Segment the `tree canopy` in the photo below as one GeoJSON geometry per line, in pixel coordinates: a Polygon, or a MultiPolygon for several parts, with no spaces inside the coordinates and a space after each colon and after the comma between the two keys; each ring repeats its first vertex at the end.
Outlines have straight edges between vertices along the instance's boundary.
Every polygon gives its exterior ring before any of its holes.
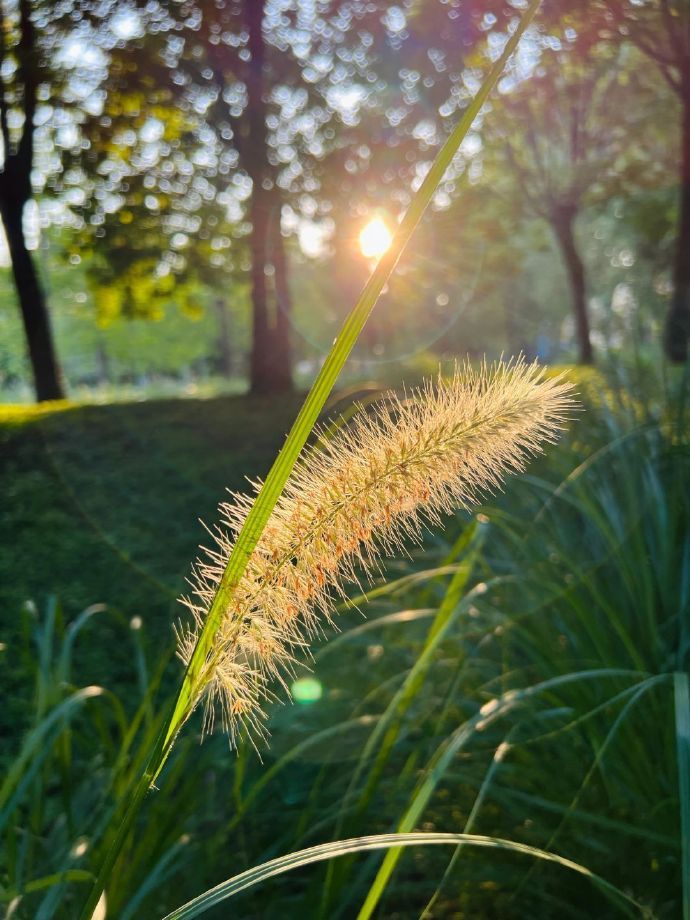
{"type": "MultiPolygon", "coordinates": [[[[508,0],[433,0],[395,5],[357,0],[309,4],[279,0],[151,0],[139,2],[4,0],[0,52],[0,133],[4,160],[0,180],[0,206],[39,399],[63,394],[44,291],[27,228],[57,226],[66,264],[84,268],[92,317],[100,324],[159,318],[172,307],[192,317],[220,301],[235,313],[251,305],[250,383],[257,393],[290,387],[294,361],[313,356],[315,343],[353,300],[370,266],[358,247],[359,231],[374,216],[392,228],[439,147],[507,37],[519,8],[508,0]]],[[[363,343],[370,355],[407,353],[405,342],[460,346],[449,331],[463,307],[447,295],[453,285],[494,302],[491,328],[525,345],[531,317],[557,312],[557,307],[504,309],[498,291],[517,291],[550,243],[532,221],[544,221],[563,260],[564,274],[552,271],[557,301],[571,301],[581,361],[592,360],[590,307],[601,294],[589,271],[585,230],[617,200],[637,226],[635,243],[645,246],[641,215],[668,235],[676,218],[675,251],[665,244],[652,300],[667,298],[666,345],[670,358],[684,357],[690,285],[690,139],[689,95],[687,11],[673,0],[595,0],[586,16],[573,0],[550,0],[453,164],[435,198],[437,231],[419,233],[419,257],[407,259],[387,296],[391,306],[375,316],[363,343]],[[675,208],[670,195],[678,176],[680,189],[675,208]]]]}

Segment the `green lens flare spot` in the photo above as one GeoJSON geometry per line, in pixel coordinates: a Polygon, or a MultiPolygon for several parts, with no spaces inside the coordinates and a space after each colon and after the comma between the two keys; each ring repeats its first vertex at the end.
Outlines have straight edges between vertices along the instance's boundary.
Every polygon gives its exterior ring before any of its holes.
{"type": "Polygon", "coordinates": [[[302,678],[294,682],[291,687],[291,693],[295,701],[300,704],[307,705],[318,701],[322,697],[323,691],[322,683],[314,678],[302,678]]]}

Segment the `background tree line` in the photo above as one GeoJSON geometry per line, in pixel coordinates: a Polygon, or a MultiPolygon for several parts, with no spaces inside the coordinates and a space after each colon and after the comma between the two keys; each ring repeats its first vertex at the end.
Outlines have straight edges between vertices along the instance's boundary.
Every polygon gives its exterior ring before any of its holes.
{"type": "MultiPolygon", "coordinates": [[[[510,28],[519,5],[504,0],[404,3],[323,2],[311,4],[273,0],[110,2],[99,0],[3,0],[0,51],[0,212],[38,400],[55,399],[65,394],[44,291],[52,279],[39,271],[26,234],[52,234],[68,268],[85,283],[93,322],[156,317],[170,305],[193,316],[234,301],[234,312],[250,311],[249,376],[253,392],[277,392],[291,387],[295,330],[317,344],[351,301],[368,268],[355,249],[357,231],[366,217],[379,212],[392,224],[510,28]],[[308,270],[304,243],[309,237],[322,240],[308,270]]],[[[584,11],[574,0],[549,0],[534,31],[437,196],[436,231],[425,227],[368,332],[368,345],[404,355],[409,340],[452,349],[472,341],[472,327],[487,322],[513,347],[541,348],[536,340],[563,312],[543,306],[569,298],[580,362],[593,359],[592,308],[607,285],[612,291],[598,325],[611,331],[617,322],[613,275],[631,257],[638,267],[637,295],[650,315],[665,309],[665,349],[671,360],[685,360],[690,329],[690,14],[683,0],[597,0],[584,11]],[[473,299],[486,305],[486,317],[458,306],[473,299]],[[560,273],[549,263],[552,245],[563,260],[560,273]]]]}

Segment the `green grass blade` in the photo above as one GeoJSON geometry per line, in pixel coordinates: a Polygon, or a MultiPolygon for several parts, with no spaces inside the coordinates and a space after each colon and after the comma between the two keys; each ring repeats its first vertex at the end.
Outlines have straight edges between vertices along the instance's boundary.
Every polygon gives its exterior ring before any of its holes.
{"type": "Polygon", "coordinates": [[[431,845],[466,845],[513,852],[550,862],[585,876],[613,899],[627,915],[634,916],[633,908],[642,913],[642,908],[630,897],[583,866],[565,858],[525,844],[499,838],[467,834],[435,833],[411,833],[407,834],[387,834],[354,838],[322,844],[277,858],[239,874],[198,896],[188,903],[168,914],[163,920],[191,920],[240,892],[277,875],[318,862],[361,852],[410,846],[431,845]]]}
{"type": "MultiPolygon", "coordinates": [[[[456,755],[474,738],[477,733],[503,717],[529,700],[558,687],[581,681],[599,680],[605,677],[622,676],[636,673],[609,669],[601,669],[593,671],[572,672],[519,690],[510,690],[488,704],[454,731],[439,747],[429,762],[403,816],[398,825],[398,831],[404,833],[411,832],[422,816],[433,793],[456,755]]],[[[392,848],[386,855],[372,884],[356,920],[369,920],[387,886],[400,857],[400,849],[392,848]]]]}
{"type": "MultiPolygon", "coordinates": [[[[428,634],[424,647],[404,681],[377,722],[362,752],[350,783],[344,802],[348,801],[364,771],[368,770],[363,788],[357,798],[355,808],[350,810],[349,820],[358,820],[371,801],[398,736],[405,715],[423,686],[433,658],[440,644],[470,605],[474,595],[471,591],[465,598],[460,597],[473,566],[473,559],[469,558],[465,573],[459,571],[451,584],[428,634]]],[[[334,878],[334,870],[330,867],[325,887],[322,916],[327,915],[332,896],[331,887],[340,890],[343,881],[334,878]]],[[[342,832],[343,821],[339,821],[337,832],[342,832]]]]}
{"type": "MultiPolygon", "coordinates": [[[[87,870],[77,869],[68,869],[28,881],[22,887],[21,895],[34,893],[45,890],[57,885],[61,885],[65,883],[84,882],[93,882],[93,874],[87,870]]],[[[5,902],[12,900],[19,895],[17,891],[10,889],[4,891],[0,899],[5,902]]]]}
{"type": "Polygon", "coordinates": [[[311,389],[286,441],[271,469],[238,537],[190,662],[175,707],[165,742],[170,741],[194,705],[194,695],[198,678],[213,644],[222,616],[287,480],[366,321],[452,160],[475,119],[498,80],[524,32],[536,14],[541,0],[532,0],[514,32],[459,122],[439,152],[396,232],[390,248],[379,261],[354,308],[348,316],[311,389]]]}
{"type": "MultiPolygon", "coordinates": [[[[512,741],[513,732],[509,732],[504,741],[496,750],[464,825],[463,833],[468,834],[473,831],[476,820],[492,786],[503,759],[503,752],[512,741]]],[[[461,843],[456,848],[435,891],[420,914],[420,920],[432,916],[432,910],[451,876],[454,868],[461,855],[463,844],[461,843]]]]}
{"type": "Polygon", "coordinates": [[[549,814],[562,815],[568,812],[569,820],[592,826],[594,833],[597,829],[614,831],[623,835],[638,838],[646,843],[657,843],[671,850],[679,850],[679,842],[676,837],[659,833],[647,826],[639,827],[629,822],[616,820],[597,813],[569,807],[539,796],[503,786],[496,793],[496,797],[501,807],[509,808],[512,801],[530,806],[534,810],[540,810],[549,814]]]}
{"type": "Polygon", "coordinates": [[[314,657],[315,664],[320,665],[325,658],[332,656],[334,646],[336,654],[342,652],[342,647],[370,632],[377,632],[383,627],[388,627],[396,625],[405,625],[435,617],[438,611],[434,608],[414,608],[412,609],[400,610],[371,619],[348,630],[330,641],[320,649],[314,657]]]}
{"type": "Polygon", "coordinates": [[[80,707],[89,700],[105,695],[100,687],[90,686],[76,692],[50,711],[28,735],[18,756],[14,759],[10,768],[0,789],[0,833],[9,818],[16,803],[26,788],[35,771],[49,752],[52,738],[57,728],[58,732],[80,707]]]}
{"type": "MultiPolygon", "coordinates": [[[[412,589],[441,576],[454,574],[457,568],[457,564],[452,565],[444,565],[404,575],[394,580],[390,580],[353,597],[345,599],[337,608],[342,611],[354,608],[358,608],[363,604],[382,597],[391,598],[398,596],[405,596],[412,589]]],[[[326,649],[330,647],[333,642],[329,642],[319,654],[324,654],[326,649]]]]}
{"type": "Polygon", "coordinates": [[[675,672],[674,679],[675,717],[680,807],[681,829],[682,890],[683,920],[690,920],[690,687],[687,672],[675,672]]]}
{"type": "Polygon", "coordinates": [[[61,684],[68,683],[71,678],[71,671],[72,655],[75,641],[81,631],[91,618],[95,615],[103,612],[107,609],[104,604],[94,604],[85,609],[67,628],[58,659],[56,670],[57,681],[61,684]]]}
{"type": "Polygon", "coordinates": [[[139,912],[141,905],[149,894],[161,885],[176,870],[175,862],[187,844],[183,838],[168,849],[154,865],[148,869],[142,884],[119,914],[120,920],[134,920],[142,915],[139,912]]]}
{"type": "MultiPolygon", "coordinates": [[[[422,649],[403,682],[378,720],[361,752],[343,801],[343,809],[355,794],[360,780],[368,768],[367,778],[353,808],[349,806],[348,821],[357,820],[368,806],[396,741],[405,715],[423,686],[439,646],[467,608],[471,595],[462,598],[483,541],[483,530],[475,520],[465,529],[452,553],[464,557],[463,562],[454,566],[454,573],[432,623],[422,649]]],[[[347,865],[336,868],[330,864],[322,893],[321,916],[327,916],[342,884],[347,865]]],[[[335,830],[336,835],[343,834],[345,825],[344,810],[335,830]]]]}
{"type": "Polygon", "coordinates": [[[56,637],[57,623],[60,618],[59,604],[56,598],[50,597],[46,606],[45,619],[41,622],[36,630],[35,637],[37,656],[36,681],[36,721],[40,722],[52,701],[54,689],[54,676],[52,670],[54,641],[56,637]]]}
{"type": "MultiPolygon", "coordinates": [[[[556,840],[580,802],[585,790],[588,786],[601,765],[607,751],[621,727],[639,701],[647,692],[658,684],[667,680],[667,675],[663,674],[651,677],[633,689],[631,697],[625,704],[607,732],[603,742],[598,748],[592,762],[569,805],[563,812],[555,829],[551,832],[546,847],[550,848],[555,845],[556,840]]],[[[534,869],[534,865],[528,872],[519,886],[516,893],[520,892],[527,884],[534,869]]],[[[624,694],[616,694],[618,699],[622,698],[624,694]]],[[[610,702],[617,701],[615,696],[610,702]]]]}
{"type": "Polygon", "coordinates": [[[367,728],[377,720],[377,716],[369,715],[364,715],[334,725],[312,734],[294,746],[270,767],[263,771],[255,783],[250,787],[242,804],[228,826],[229,831],[242,820],[253,803],[261,793],[288,764],[294,761],[312,748],[348,732],[355,728],[367,728]]]}
{"type": "Polygon", "coordinates": [[[483,532],[474,523],[470,529],[470,542],[466,560],[456,571],[431,627],[423,648],[400,689],[396,694],[376,725],[362,752],[358,769],[355,773],[351,785],[355,785],[364,767],[376,753],[375,761],[370,767],[367,783],[361,797],[360,811],[366,807],[397,737],[404,717],[423,684],[439,645],[450,631],[469,604],[472,594],[463,600],[463,594],[482,543],[483,532]]]}

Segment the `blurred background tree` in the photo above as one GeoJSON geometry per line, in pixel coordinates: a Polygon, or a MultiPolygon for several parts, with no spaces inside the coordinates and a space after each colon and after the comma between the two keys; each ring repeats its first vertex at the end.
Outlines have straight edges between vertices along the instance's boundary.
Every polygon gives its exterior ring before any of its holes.
{"type": "Polygon", "coordinates": [[[575,227],[578,217],[586,207],[609,200],[641,185],[660,180],[664,163],[651,160],[646,149],[632,140],[654,123],[654,114],[658,112],[656,87],[646,79],[638,57],[631,50],[597,46],[584,55],[564,41],[557,50],[545,48],[534,74],[498,99],[485,136],[487,177],[488,185],[499,188],[502,176],[508,175],[512,193],[518,196],[521,208],[548,223],[561,254],[568,278],[580,363],[589,364],[593,359],[587,301],[588,283],[575,227]]]}
{"type": "Polygon", "coordinates": [[[652,60],[680,103],[680,135],[678,167],[679,190],[676,249],[673,264],[673,293],[664,329],[664,343],[668,358],[680,363],[687,359],[690,336],[690,5],[684,0],[604,0],[606,14],[602,37],[606,41],[614,30],[625,41],[630,41],[652,60]]]}
{"type": "Polygon", "coordinates": [[[28,246],[24,222],[26,209],[33,196],[32,177],[36,156],[35,134],[39,120],[43,123],[62,108],[58,102],[53,107],[48,102],[61,92],[50,62],[51,52],[55,52],[62,16],[50,11],[51,4],[35,4],[27,0],[18,0],[10,5],[0,4],[0,133],[2,140],[2,169],[0,173],[0,211],[31,364],[37,400],[61,399],[64,394],[43,288],[28,246]]]}
{"type": "MultiPolygon", "coordinates": [[[[38,398],[62,393],[44,297],[49,292],[57,338],[71,388],[107,379],[112,386],[152,377],[127,371],[126,360],[107,360],[120,334],[166,336],[167,323],[190,342],[174,362],[151,371],[185,383],[216,375],[258,393],[278,392],[309,378],[377,256],[359,238],[378,226],[379,252],[438,148],[511,28],[517,9],[506,0],[384,3],[219,0],[42,4],[6,0],[3,12],[6,151],[2,199],[14,242],[8,247],[29,342],[29,355],[49,354],[38,398]],[[79,332],[93,324],[96,378],[79,332]],[[38,101],[30,119],[22,114],[27,76],[38,101]],[[22,25],[38,49],[32,57],[20,52],[22,25]],[[190,346],[203,327],[204,355],[190,346]]],[[[683,334],[667,332],[684,314],[682,291],[690,253],[683,241],[683,208],[672,178],[678,170],[684,11],[660,0],[638,4],[599,0],[586,15],[570,0],[551,0],[447,174],[426,223],[366,330],[352,372],[385,374],[388,361],[428,365],[451,355],[521,349],[554,360],[591,360],[593,350],[627,349],[644,329],[644,348],[653,348],[661,315],[666,314],[667,348],[681,349],[683,334]],[[621,309],[638,318],[622,323],[621,309]]],[[[2,365],[7,398],[22,398],[26,372],[8,302],[0,319],[7,333],[2,365]]]]}

